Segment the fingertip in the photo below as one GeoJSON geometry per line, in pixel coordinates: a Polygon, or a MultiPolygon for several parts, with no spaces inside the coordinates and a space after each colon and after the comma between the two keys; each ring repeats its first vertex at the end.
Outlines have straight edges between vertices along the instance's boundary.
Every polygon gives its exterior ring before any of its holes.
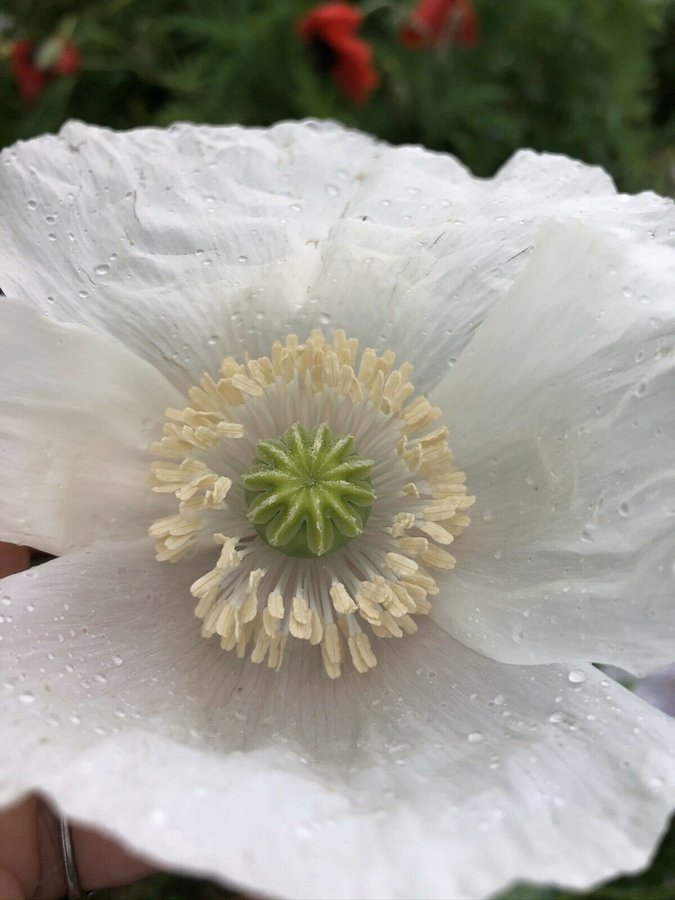
{"type": "Polygon", "coordinates": [[[30,548],[5,542],[0,542],[0,578],[20,572],[30,567],[30,548]]]}

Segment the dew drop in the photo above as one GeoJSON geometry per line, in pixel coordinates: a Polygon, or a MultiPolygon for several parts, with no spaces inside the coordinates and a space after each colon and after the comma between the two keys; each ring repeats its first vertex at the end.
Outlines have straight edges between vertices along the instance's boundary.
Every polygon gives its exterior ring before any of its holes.
{"type": "Polygon", "coordinates": [[[573,670],[569,672],[568,677],[569,682],[575,684],[580,684],[586,682],[586,676],[584,672],[580,670],[573,670]]]}
{"type": "Polygon", "coordinates": [[[319,322],[323,325],[329,326],[332,320],[332,319],[330,314],[325,312],[319,313],[319,322]]]}
{"type": "Polygon", "coordinates": [[[36,210],[38,206],[38,203],[34,200],[28,200],[27,205],[28,209],[32,210],[36,210]]]}
{"type": "Polygon", "coordinates": [[[242,264],[246,264],[248,261],[248,257],[245,255],[240,255],[237,261],[242,264]]]}
{"type": "Polygon", "coordinates": [[[475,731],[470,733],[467,737],[467,742],[474,744],[482,742],[484,739],[484,735],[480,732],[475,731]]]}
{"type": "Polygon", "coordinates": [[[53,224],[57,221],[57,216],[55,215],[47,215],[45,218],[45,222],[48,224],[53,224]]]}
{"type": "Polygon", "coordinates": [[[301,205],[297,203],[293,203],[290,207],[291,210],[296,213],[302,213],[303,210],[301,205]]]}
{"type": "Polygon", "coordinates": [[[216,334],[212,334],[207,340],[207,344],[211,346],[215,345],[218,341],[220,337],[216,334]]]}
{"type": "Polygon", "coordinates": [[[630,507],[626,502],[622,502],[619,506],[619,514],[624,518],[628,518],[630,515],[630,507]]]}
{"type": "Polygon", "coordinates": [[[21,703],[28,705],[32,704],[36,699],[34,694],[29,691],[25,691],[27,692],[22,693],[19,698],[21,703]]]}
{"type": "Polygon", "coordinates": [[[80,290],[78,293],[78,297],[82,299],[86,299],[89,295],[88,291],[84,290],[80,290]]]}
{"type": "Polygon", "coordinates": [[[338,187],[333,184],[328,184],[325,186],[325,190],[328,195],[334,197],[339,195],[340,191],[338,187]]]}
{"type": "Polygon", "coordinates": [[[112,657],[112,661],[115,666],[121,666],[123,663],[123,658],[117,655],[112,657]]]}
{"type": "Polygon", "coordinates": [[[96,275],[102,276],[106,275],[110,270],[110,266],[107,264],[103,264],[96,266],[95,271],[96,275]]]}
{"type": "Polygon", "coordinates": [[[57,236],[55,233],[51,232],[47,234],[47,236],[49,240],[53,242],[57,240],[57,236]]]}

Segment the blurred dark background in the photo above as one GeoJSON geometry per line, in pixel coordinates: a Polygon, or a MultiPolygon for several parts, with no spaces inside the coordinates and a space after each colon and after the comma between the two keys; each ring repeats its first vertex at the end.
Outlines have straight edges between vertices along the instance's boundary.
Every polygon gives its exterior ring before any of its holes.
{"type": "Polygon", "coordinates": [[[675,159],[675,0],[368,0],[358,3],[309,3],[304,0],[179,0],[101,0],[73,3],[62,0],[7,0],[0,9],[0,145],[55,129],[70,116],[120,129],[182,120],[266,125],[283,118],[333,117],[396,143],[413,142],[457,154],[476,174],[490,175],[518,146],[560,152],[606,167],[622,190],[649,188],[672,194],[675,159]]]}

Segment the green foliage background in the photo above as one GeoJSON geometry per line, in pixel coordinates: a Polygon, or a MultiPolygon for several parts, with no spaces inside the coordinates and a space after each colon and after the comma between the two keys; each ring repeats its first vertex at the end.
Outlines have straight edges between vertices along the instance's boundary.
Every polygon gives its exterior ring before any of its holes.
{"type": "MultiPolygon", "coordinates": [[[[672,194],[675,159],[675,0],[475,0],[481,38],[475,48],[449,47],[411,52],[399,43],[397,33],[414,0],[364,0],[358,4],[366,16],[361,35],[372,43],[381,84],[364,107],[355,107],[313,63],[312,57],[296,36],[296,23],[315,4],[302,0],[122,0],[5,0],[0,38],[0,146],[55,129],[70,116],[118,128],[167,124],[176,120],[264,125],[286,118],[332,117],[396,143],[411,142],[457,154],[476,174],[489,175],[519,146],[564,153],[605,167],[623,190],[653,189],[672,194]],[[76,76],[53,80],[35,105],[23,102],[12,78],[7,55],[14,39],[28,37],[41,42],[59,29],[66,29],[83,55],[83,70],[76,76]]],[[[675,832],[671,829],[652,868],[639,876],[620,879],[591,893],[598,900],[675,900],[675,832]]],[[[102,900],[217,900],[235,895],[208,883],[161,874],[130,888],[100,893],[102,900]]],[[[574,895],[550,888],[520,886],[503,896],[509,900],[563,900],[574,895]]]]}

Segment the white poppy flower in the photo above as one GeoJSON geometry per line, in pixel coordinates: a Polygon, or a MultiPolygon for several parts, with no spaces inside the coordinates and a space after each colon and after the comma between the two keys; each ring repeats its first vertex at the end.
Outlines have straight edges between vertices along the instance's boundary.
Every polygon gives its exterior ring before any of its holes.
{"type": "MultiPolygon", "coordinates": [[[[474,179],[456,160],[416,148],[391,148],[332,124],[306,123],[257,130],[182,126],[117,134],[79,124],[4,151],[0,168],[0,332],[1,539],[36,546],[61,558],[1,583],[3,668],[2,803],[37,788],[73,817],[104,828],[160,864],[205,873],[269,894],[298,897],[479,897],[520,879],[581,886],[644,866],[675,800],[674,724],[589,665],[601,661],[641,674],[672,661],[675,626],[672,559],[675,528],[674,215],[672,203],[652,195],[620,196],[602,171],[559,157],[520,152],[491,180],[474,179]],[[335,439],[354,434],[342,462],[354,451],[373,463],[349,466],[355,508],[317,520],[306,558],[292,557],[262,514],[256,531],[248,518],[262,481],[243,482],[261,440],[278,440],[296,421],[308,429],[327,423],[335,439]],[[147,475],[168,409],[172,409],[154,485],[178,491],[151,492],[147,475]],[[457,462],[476,501],[467,523],[457,462]],[[345,545],[322,544],[321,529],[341,531],[345,545]],[[448,429],[420,446],[417,439],[444,425],[448,429]],[[391,350],[402,373],[391,380],[391,350]]],[[[276,455],[319,451],[285,445],[276,455]]]]}

